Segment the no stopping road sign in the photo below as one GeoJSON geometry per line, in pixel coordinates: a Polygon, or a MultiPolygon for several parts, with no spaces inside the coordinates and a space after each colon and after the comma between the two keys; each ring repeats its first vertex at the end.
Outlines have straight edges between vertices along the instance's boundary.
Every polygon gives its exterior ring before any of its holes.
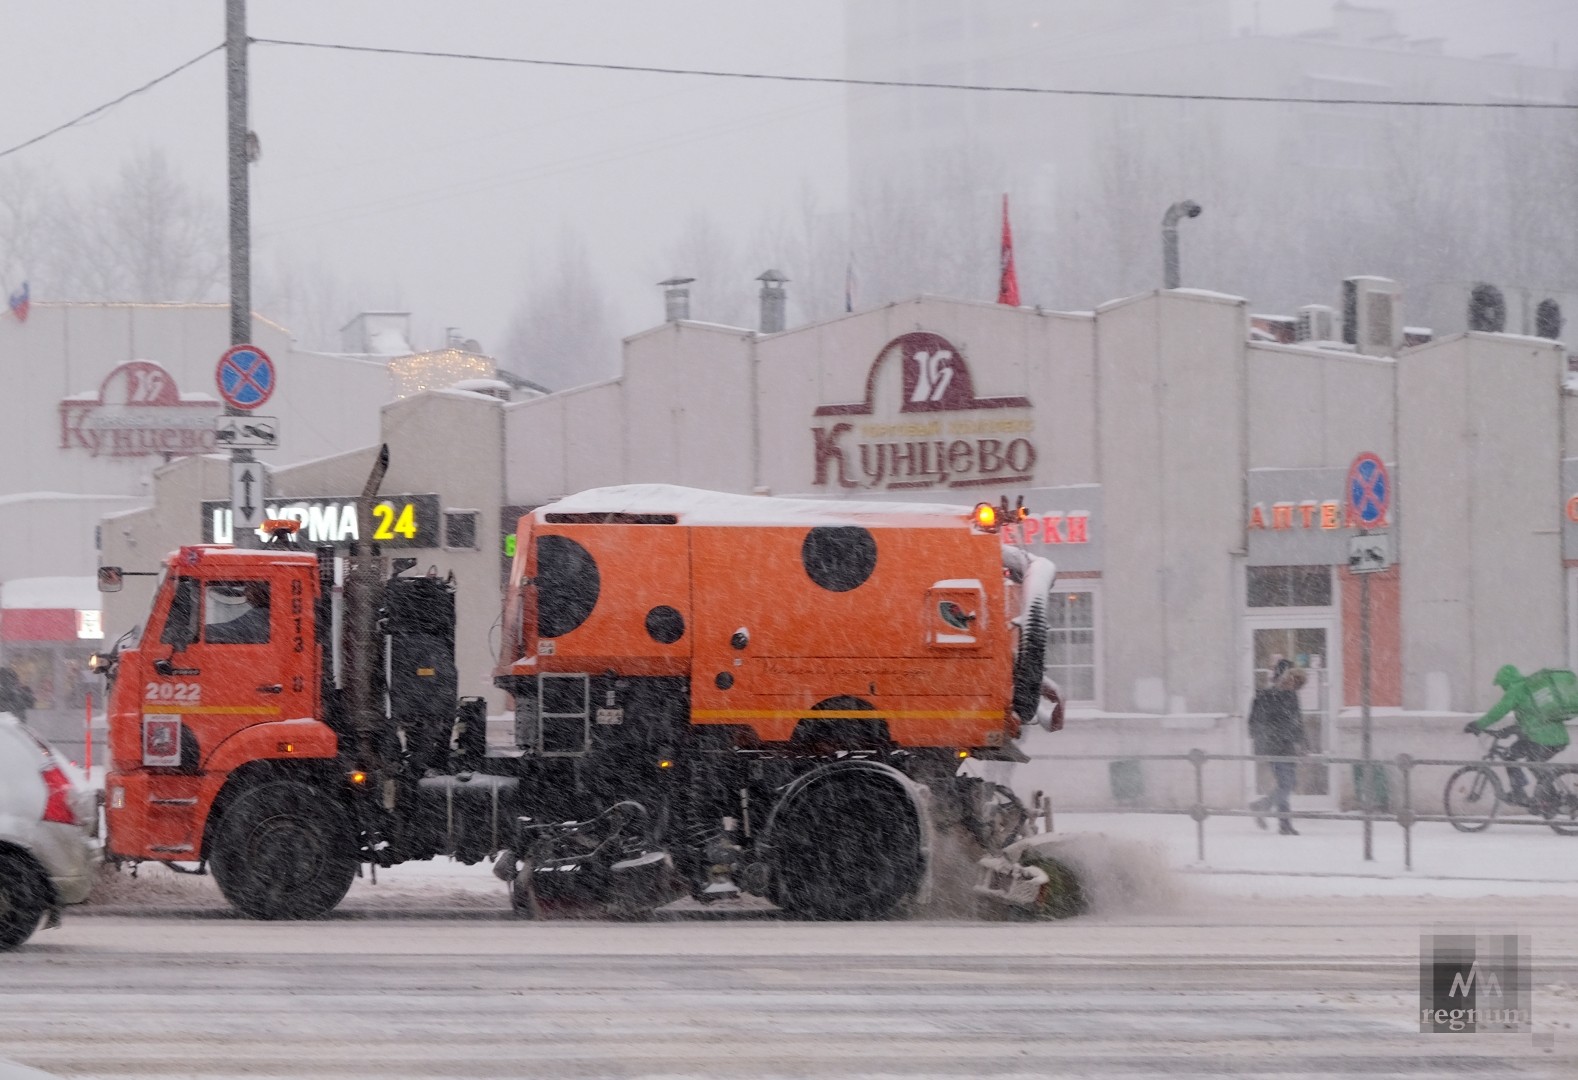
{"type": "Polygon", "coordinates": [[[216,368],[216,382],[222,399],[232,407],[245,410],[257,409],[267,401],[275,388],[276,380],[274,364],[263,350],[251,344],[233,346],[222,355],[216,368]]]}

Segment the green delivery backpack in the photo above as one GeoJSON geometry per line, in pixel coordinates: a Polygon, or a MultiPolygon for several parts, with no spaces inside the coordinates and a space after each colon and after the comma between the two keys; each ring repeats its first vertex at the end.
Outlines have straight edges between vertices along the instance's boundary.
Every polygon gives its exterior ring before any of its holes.
{"type": "Polygon", "coordinates": [[[1567,669],[1542,669],[1529,675],[1526,684],[1532,698],[1534,710],[1545,720],[1559,722],[1578,715],[1578,675],[1567,669]]]}

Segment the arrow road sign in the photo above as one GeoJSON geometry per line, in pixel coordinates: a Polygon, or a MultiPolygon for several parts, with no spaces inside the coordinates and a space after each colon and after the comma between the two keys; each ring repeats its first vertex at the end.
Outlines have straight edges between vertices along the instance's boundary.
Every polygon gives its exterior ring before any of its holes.
{"type": "Polygon", "coordinates": [[[234,535],[240,535],[243,530],[255,530],[263,524],[266,472],[260,463],[247,461],[231,462],[231,476],[230,491],[234,535]]]}
{"type": "Polygon", "coordinates": [[[273,363],[264,351],[253,345],[245,344],[232,347],[221,356],[216,368],[216,382],[221,396],[228,405],[238,409],[251,410],[259,407],[267,401],[275,389],[276,378],[273,363]]]}
{"type": "Polygon", "coordinates": [[[278,447],[278,418],[253,415],[238,416],[221,415],[216,418],[215,431],[216,444],[221,447],[231,448],[272,449],[278,447]]]}

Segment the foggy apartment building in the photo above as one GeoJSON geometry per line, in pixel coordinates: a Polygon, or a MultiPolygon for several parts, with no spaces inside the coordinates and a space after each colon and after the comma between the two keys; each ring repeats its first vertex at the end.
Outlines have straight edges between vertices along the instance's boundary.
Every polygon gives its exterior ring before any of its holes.
{"type": "MultiPolygon", "coordinates": [[[[1495,283],[1507,294],[1508,331],[1533,332],[1533,306],[1551,296],[1570,312],[1578,301],[1578,266],[1570,249],[1551,241],[1578,226],[1578,136],[1560,111],[1238,103],[856,87],[849,91],[849,162],[857,253],[868,237],[863,303],[927,291],[979,294],[978,266],[995,254],[998,201],[1009,193],[1024,302],[1079,310],[1160,284],[1159,226],[1168,204],[1189,197],[1206,209],[1183,229],[1183,283],[1255,296],[1267,311],[1336,301],[1329,284],[1363,268],[1409,283],[1407,321],[1445,333],[1463,330],[1466,298],[1475,281],[1495,283]],[[925,237],[904,261],[886,258],[902,235],[925,237]]],[[[1391,11],[1337,2],[1327,28],[1286,37],[1259,33],[1231,1],[1071,0],[860,0],[846,6],[848,73],[857,78],[1209,95],[1556,103],[1574,100],[1574,71],[1550,66],[1556,58],[1449,55],[1440,39],[1409,39],[1398,32],[1391,11]]]]}

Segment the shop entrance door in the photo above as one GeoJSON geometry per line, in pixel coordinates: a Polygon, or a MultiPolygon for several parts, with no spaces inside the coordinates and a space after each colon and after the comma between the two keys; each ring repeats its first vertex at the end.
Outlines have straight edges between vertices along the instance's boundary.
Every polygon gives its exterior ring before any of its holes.
{"type": "MultiPolygon", "coordinates": [[[[1339,640],[1335,620],[1288,616],[1259,616],[1248,619],[1248,670],[1245,674],[1243,706],[1247,717],[1255,692],[1270,685],[1279,660],[1287,659],[1305,674],[1305,685],[1298,691],[1307,753],[1313,758],[1332,754],[1335,740],[1336,700],[1340,687],[1340,659],[1336,654],[1339,640]]],[[[1298,809],[1335,809],[1337,787],[1332,766],[1316,759],[1299,763],[1292,805],[1298,809]]],[[[1250,785],[1254,799],[1271,792],[1275,785],[1269,764],[1252,762],[1250,785]]]]}

